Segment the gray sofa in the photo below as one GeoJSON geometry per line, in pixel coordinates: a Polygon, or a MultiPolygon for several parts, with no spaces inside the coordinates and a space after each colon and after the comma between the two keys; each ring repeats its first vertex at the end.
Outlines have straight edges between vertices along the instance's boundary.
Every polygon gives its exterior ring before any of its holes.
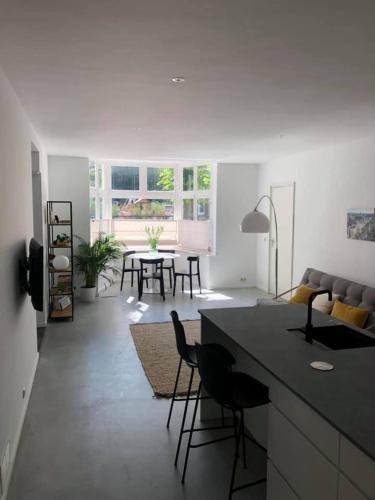
{"type": "Polygon", "coordinates": [[[367,309],[370,311],[365,327],[373,329],[375,326],[375,288],[367,286],[335,276],[323,272],[312,268],[307,268],[302,278],[301,283],[309,287],[319,289],[329,289],[334,293],[339,295],[342,302],[346,304],[367,309]]]}
{"type": "MultiPolygon", "coordinates": [[[[307,268],[302,278],[301,283],[311,288],[320,289],[329,289],[335,294],[339,295],[342,302],[346,304],[367,309],[370,311],[368,318],[364,327],[375,333],[375,288],[367,286],[329,274],[323,272],[312,268],[307,268]]],[[[290,290],[277,295],[282,301],[277,302],[273,299],[258,299],[257,305],[277,305],[282,303],[287,304],[287,301],[283,301],[282,299],[285,294],[292,291],[290,290]]],[[[294,287],[293,290],[298,287],[294,287]]]]}

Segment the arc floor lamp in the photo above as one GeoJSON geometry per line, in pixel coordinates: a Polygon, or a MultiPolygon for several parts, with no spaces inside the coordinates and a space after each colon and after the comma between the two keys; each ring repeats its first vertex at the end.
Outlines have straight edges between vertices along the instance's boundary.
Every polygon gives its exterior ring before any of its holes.
{"type": "Polygon", "coordinates": [[[258,201],[253,211],[246,214],[243,219],[240,228],[243,233],[270,233],[270,221],[268,217],[263,213],[257,210],[259,206],[263,199],[268,199],[273,213],[275,228],[275,295],[277,299],[278,293],[278,229],[276,212],[274,204],[270,196],[268,195],[263,195],[258,201]]]}

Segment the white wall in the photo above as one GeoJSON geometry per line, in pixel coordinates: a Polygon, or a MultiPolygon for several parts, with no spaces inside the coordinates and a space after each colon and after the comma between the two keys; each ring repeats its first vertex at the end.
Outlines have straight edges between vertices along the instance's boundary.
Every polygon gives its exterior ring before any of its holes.
{"type": "MultiPolygon", "coordinates": [[[[80,157],[56,156],[48,156],[48,163],[49,199],[57,201],[71,201],[73,214],[73,233],[82,237],[87,241],[90,241],[90,225],[89,202],[89,172],[88,168],[89,162],[88,158],[80,157]]],[[[75,283],[78,284],[82,281],[75,275],[75,283]]],[[[76,248],[79,242],[73,238],[74,247],[76,248]]]]}
{"type": "Polygon", "coordinates": [[[26,246],[33,234],[31,143],[35,145],[40,153],[40,166],[43,179],[43,191],[46,195],[46,156],[13,90],[0,69],[0,180],[0,294],[0,460],[2,459],[8,442],[10,443],[11,463],[6,479],[5,489],[8,487],[11,468],[13,464],[38,358],[36,328],[36,313],[33,309],[29,297],[19,292],[18,267],[18,259],[25,255],[26,246]],[[22,393],[24,387],[26,391],[25,398],[22,393]]]}
{"type": "Polygon", "coordinates": [[[217,168],[217,190],[216,209],[217,213],[216,224],[216,255],[209,258],[209,270],[208,275],[209,287],[214,289],[224,287],[233,288],[254,286],[256,281],[256,236],[251,234],[244,234],[240,232],[240,224],[245,214],[255,207],[257,192],[257,166],[249,164],[240,164],[218,163],[217,168]],[[240,280],[246,278],[245,282],[240,280]]]}
{"type": "MultiPolygon", "coordinates": [[[[298,284],[306,267],[312,267],[369,285],[375,286],[375,242],[358,241],[347,239],[346,232],[346,214],[348,208],[373,208],[375,204],[375,139],[373,138],[329,147],[284,158],[259,167],[258,195],[269,192],[271,184],[292,181],[296,181],[295,216],[294,270],[294,284],[298,284]]],[[[268,244],[263,237],[258,237],[257,246],[257,283],[260,288],[267,290],[268,274],[268,244]]]]}

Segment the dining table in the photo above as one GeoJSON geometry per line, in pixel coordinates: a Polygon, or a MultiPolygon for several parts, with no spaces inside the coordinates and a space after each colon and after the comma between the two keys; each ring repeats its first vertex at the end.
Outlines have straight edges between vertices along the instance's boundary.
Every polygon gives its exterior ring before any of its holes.
{"type": "MultiPolygon", "coordinates": [[[[146,260],[151,261],[155,259],[173,260],[180,257],[180,255],[176,253],[173,253],[160,251],[156,253],[148,252],[138,252],[131,255],[131,259],[138,260],[142,259],[146,260]]],[[[149,278],[150,280],[150,286],[142,292],[145,293],[160,293],[160,290],[155,287],[155,282],[154,275],[157,273],[156,264],[152,264],[152,271],[149,278]]],[[[171,291],[171,288],[165,288],[165,292],[171,291]]]]}

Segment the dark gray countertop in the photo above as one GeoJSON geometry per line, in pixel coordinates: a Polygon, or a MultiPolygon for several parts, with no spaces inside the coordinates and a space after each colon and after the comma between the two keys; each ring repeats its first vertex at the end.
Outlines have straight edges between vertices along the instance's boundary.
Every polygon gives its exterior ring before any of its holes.
{"type": "MultiPolygon", "coordinates": [[[[318,344],[309,344],[304,341],[304,335],[286,331],[289,328],[303,327],[306,321],[307,309],[305,305],[281,305],[217,309],[201,309],[200,313],[234,341],[262,366],[311,407],[366,454],[375,460],[375,347],[335,351],[323,348],[318,344]],[[330,361],[336,369],[329,372],[319,372],[309,367],[310,361],[330,361]]],[[[313,326],[325,325],[330,322],[329,316],[313,311],[313,326]]]]}

